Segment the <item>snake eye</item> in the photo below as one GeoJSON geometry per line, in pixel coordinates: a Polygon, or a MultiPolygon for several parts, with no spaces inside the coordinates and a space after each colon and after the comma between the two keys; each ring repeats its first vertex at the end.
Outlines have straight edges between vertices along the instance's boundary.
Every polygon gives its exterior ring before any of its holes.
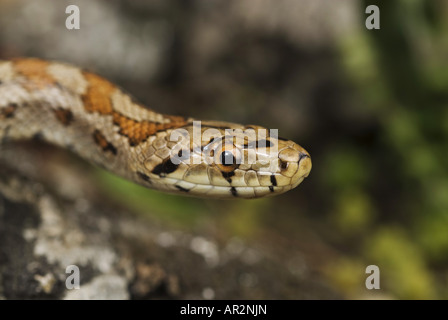
{"type": "Polygon", "coordinates": [[[236,162],[236,160],[232,153],[229,151],[226,151],[222,152],[220,157],[221,163],[222,165],[227,166],[231,166],[235,164],[236,162]]]}
{"type": "Polygon", "coordinates": [[[216,164],[221,171],[226,172],[231,172],[237,168],[239,166],[241,157],[239,151],[234,148],[233,148],[229,150],[229,148],[223,148],[221,152],[218,155],[217,159],[216,164]]]}

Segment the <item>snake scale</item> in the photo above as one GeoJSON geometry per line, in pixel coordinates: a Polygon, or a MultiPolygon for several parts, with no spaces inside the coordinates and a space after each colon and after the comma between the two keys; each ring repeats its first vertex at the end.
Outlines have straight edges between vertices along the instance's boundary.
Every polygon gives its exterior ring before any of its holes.
{"type": "Polygon", "coordinates": [[[37,138],[70,150],[81,157],[118,175],[147,187],[168,192],[201,197],[224,198],[255,198],[283,193],[297,186],[311,171],[311,159],[307,151],[292,141],[278,137],[260,126],[249,126],[217,121],[203,121],[158,113],[142,105],[109,81],[97,75],[68,64],[32,58],[19,58],[0,62],[0,139],[2,144],[12,141],[37,138]]]}

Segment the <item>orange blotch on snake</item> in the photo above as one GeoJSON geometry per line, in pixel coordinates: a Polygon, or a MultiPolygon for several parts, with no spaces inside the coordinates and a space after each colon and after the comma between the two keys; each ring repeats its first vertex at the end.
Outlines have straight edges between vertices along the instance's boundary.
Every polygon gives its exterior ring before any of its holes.
{"type": "Polygon", "coordinates": [[[182,117],[170,117],[172,120],[172,122],[166,123],[157,123],[145,121],[136,121],[128,118],[114,111],[113,116],[113,120],[115,124],[119,126],[120,130],[119,133],[127,137],[131,146],[135,146],[147,140],[149,136],[153,135],[157,132],[163,130],[180,127],[186,123],[182,117]]]}
{"type": "Polygon", "coordinates": [[[89,85],[87,92],[82,97],[85,108],[88,112],[97,112],[101,114],[112,114],[114,124],[119,127],[119,133],[127,137],[131,146],[135,146],[145,141],[152,135],[159,131],[180,127],[186,124],[185,118],[177,116],[164,116],[171,121],[167,123],[157,123],[149,121],[137,121],[125,116],[113,109],[111,98],[112,95],[118,88],[108,81],[94,74],[84,72],[84,75],[89,85]]]}
{"type": "Polygon", "coordinates": [[[55,108],[54,113],[55,115],[57,120],[63,124],[65,126],[67,126],[74,120],[73,113],[69,110],[64,109],[60,107],[56,109],[55,108]]]}
{"type": "Polygon", "coordinates": [[[112,94],[117,88],[113,84],[97,75],[88,72],[84,72],[84,76],[87,81],[89,85],[87,92],[82,96],[82,100],[84,104],[85,109],[89,112],[97,112],[101,114],[111,114],[113,111],[112,104],[110,98],[112,94]]]}
{"type": "Polygon", "coordinates": [[[116,147],[109,142],[107,140],[104,136],[99,130],[95,130],[93,134],[93,138],[96,144],[100,146],[103,151],[109,151],[113,154],[115,155],[117,154],[117,150],[116,147]]]}
{"type": "Polygon", "coordinates": [[[20,74],[26,77],[30,81],[23,85],[29,91],[31,91],[44,88],[57,82],[47,71],[47,68],[50,62],[37,59],[15,59],[14,62],[15,70],[20,74]]]}

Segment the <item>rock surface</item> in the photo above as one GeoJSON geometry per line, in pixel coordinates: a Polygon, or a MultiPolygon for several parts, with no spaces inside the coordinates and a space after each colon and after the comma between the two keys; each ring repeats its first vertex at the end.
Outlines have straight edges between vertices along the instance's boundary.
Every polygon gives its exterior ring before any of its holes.
{"type": "Polygon", "coordinates": [[[1,165],[0,176],[0,298],[5,299],[321,299],[339,298],[335,292],[310,275],[303,277],[296,275],[286,266],[261,249],[248,246],[237,239],[231,239],[224,243],[203,235],[168,229],[119,207],[108,205],[97,200],[94,192],[87,192],[92,198],[76,195],[82,189],[93,183],[81,175],[76,166],[63,167],[69,172],[63,173],[43,152],[39,155],[33,155],[34,151],[27,152],[6,150],[3,155],[11,154],[1,165]],[[77,265],[80,275],[80,289],[67,289],[66,282],[72,284],[72,272],[66,273],[67,266],[77,265]],[[66,175],[63,181],[70,181],[70,192],[66,192],[58,183],[66,175]],[[57,172],[57,177],[49,177],[47,167],[57,172]]]}

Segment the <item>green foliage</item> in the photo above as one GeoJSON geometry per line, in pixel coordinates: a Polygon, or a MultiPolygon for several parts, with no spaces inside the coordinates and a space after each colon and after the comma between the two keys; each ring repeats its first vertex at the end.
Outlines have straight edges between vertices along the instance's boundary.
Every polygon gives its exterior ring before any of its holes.
{"type": "Polygon", "coordinates": [[[368,195],[364,192],[360,190],[353,190],[337,194],[338,196],[337,201],[334,207],[334,212],[332,218],[339,231],[345,236],[363,236],[374,218],[374,212],[373,214],[374,207],[368,195]]]}
{"type": "MultiPolygon", "coordinates": [[[[375,147],[376,152],[387,152],[387,163],[381,158],[375,158],[376,168],[364,157],[355,155],[352,151],[329,161],[326,172],[321,174],[331,179],[327,184],[341,187],[332,194],[335,205],[332,215],[348,244],[353,235],[346,231],[358,227],[362,229],[371,224],[369,231],[359,237],[363,244],[355,257],[351,258],[354,264],[362,255],[367,263],[377,264],[382,272],[383,284],[387,291],[397,298],[424,299],[446,297],[446,293],[437,283],[446,283],[446,274],[437,275],[432,271],[446,268],[448,261],[448,167],[445,162],[448,151],[447,117],[448,97],[448,69],[446,32],[448,28],[446,11],[443,3],[416,1],[385,2],[381,4],[381,30],[370,32],[363,31],[353,37],[341,40],[341,58],[348,75],[361,95],[365,107],[373,111],[377,122],[380,126],[380,141],[375,147]],[[366,186],[373,185],[380,172],[393,188],[388,189],[394,196],[387,202],[383,197],[376,202],[366,186]],[[361,179],[360,169],[376,172],[361,179]],[[371,226],[375,212],[388,219],[375,219],[375,225],[371,226]],[[330,173],[335,167],[342,171],[336,174],[330,173]],[[384,172],[378,171],[378,167],[384,168],[384,172]],[[351,167],[355,172],[347,173],[351,167]],[[346,173],[348,181],[343,181],[346,173]]],[[[355,144],[348,146],[344,147],[356,151],[360,146],[355,144]]]]}
{"type": "Polygon", "coordinates": [[[366,267],[364,262],[355,258],[341,258],[329,264],[325,270],[325,272],[333,285],[341,289],[346,296],[350,298],[358,298],[367,291],[365,287],[365,281],[366,275],[364,271],[366,267]]]}
{"type": "Polygon", "coordinates": [[[174,225],[192,227],[199,221],[204,214],[204,205],[197,199],[172,195],[149,189],[118,177],[104,170],[98,170],[98,174],[104,188],[110,195],[120,201],[126,206],[144,215],[151,215],[156,217],[161,220],[174,225]]]}
{"type": "Polygon", "coordinates": [[[423,253],[419,249],[400,227],[385,227],[380,229],[367,240],[367,244],[365,248],[366,256],[372,263],[380,267],[383,288],[399,298],[404,299],[432,299],[436,297],[436,289],[435,282],[425,264],[423,253]]]}
{"type": "Polygon", "coordinates": [[[337,148],[329,149],[326,154],[323,163],[317,165],[325,170],[320,170],[317,174],[319,175],[322,184],[327,185],[333,189],[343,190],[357,186],[365,185],[369,180],[369,173],[362,155],[352,146],[339,145],[337,148]]]}

